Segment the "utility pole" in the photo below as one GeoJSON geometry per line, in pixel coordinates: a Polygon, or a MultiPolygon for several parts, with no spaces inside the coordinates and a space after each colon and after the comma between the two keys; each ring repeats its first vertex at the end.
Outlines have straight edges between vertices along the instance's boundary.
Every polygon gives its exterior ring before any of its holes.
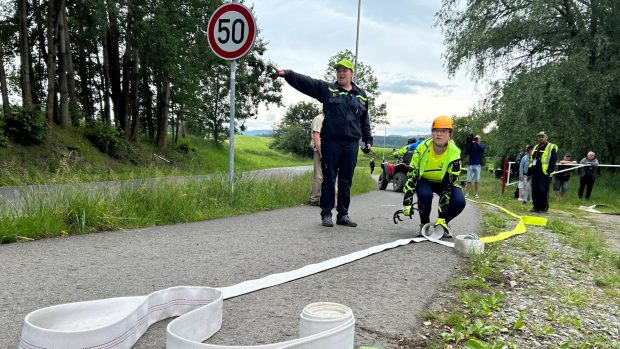
{"type": "Polygon", "coordinates": [[[357,23],[356,44],[355,54],[354,71],[353,78],[353,82],[357,83],[357,68],[358,54],[359,36],[360,18],[361,0],[358,0],[358,6],[357,23]]]}

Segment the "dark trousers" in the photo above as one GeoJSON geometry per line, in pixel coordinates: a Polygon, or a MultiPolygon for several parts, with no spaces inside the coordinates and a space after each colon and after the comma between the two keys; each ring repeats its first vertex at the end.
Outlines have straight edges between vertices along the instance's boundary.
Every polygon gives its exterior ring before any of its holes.
{"type": "Polygon", "coordinates": [[[584,175],[584,176],[580,178],[580,185],[578,190],[578,194],[579,198],[583,198],[583,193],[584,187],[586,190],[585,198],[588,199],[590,198],[594,182],[595,182],[595,177],[587,175],[584,175]]]}
{"type": "Polygon", "coordinates": [[[358,141],[322,140],[321,146],[322,156],[321,163],[323,174],[320,203],[322,217],[333,214],[331,212],[334,206],[335,196],[335,188],[336,180],[338,181],[337,218],[347,215],[350,202],[350,190],[357,160],[358,148],[358,141]]]}
{"type": "MultiPolygon", "coordinates": [[[[425,179],[421,179],[417,181],[416,190],[416,194],[418,201],[418,207],[421,219],[421,223],[425,224],[430,222],[430,214],[432,206],[433,193],[440,194],[442,184],[431,182],[425,179]]],[[[452,187],[451,193],[447,210],[448,211],[442,214],[447,223],[460,214],[463,210],[466,204],[463,192],[460,187],[452,187]]]]}
{"type": "Polygon", "coordinates": [[[531,194],[534,211],[539,211],[546,212],[548,209],[548,195],[550,183],[550,177],[546,175],[533,175],[531,185],[531,194]]]}

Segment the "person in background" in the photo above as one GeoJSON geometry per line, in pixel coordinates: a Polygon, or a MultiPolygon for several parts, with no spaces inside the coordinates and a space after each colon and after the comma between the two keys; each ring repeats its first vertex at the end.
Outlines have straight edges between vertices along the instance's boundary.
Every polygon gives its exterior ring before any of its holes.
{"type": "Polygon", "coordinates": [[[310,146],[313,150],[313,156],[314,170],[313,181],[310,196],[310,205],[315,206],[320,206],[321,189],[323,178],[323,173],[321,167],[321,142],[320,133],[324,118],[324,114],[320,113],[313,119],[311,127],[311,139],[310,146]]]}
{"type": "Polygon", "coordinates": [[[411,152],[415,151],[416,148],[423,142],[424,142],[425,138],[421,136],[418,139],[415,143],[411,144],[407,147],[407,151],[411,151],[411,152]]]}
{"type": "Polygon", "coordinates": [[[525,154],[520,158],[519,169],[519,180],[518,184],[519,196],[519,200],[521,200],[524,205],[527,203],[531,193],[531,179],[527,175],[528,170],[530,161],[530,153],[533,147],[530,145],[526,145],[525,150],[525,154]]]}
{"type": "Polygon", "coordinates": [[[374,171],[375,165],[375,161],[374,156],[372,159],[371,157],[370,164],[370,174],[372,175],[374,171]]]}
{"type": "Polygon", "coordinates": [[[329,82],[312,78],[289,70],[275,68],[277,76],[284,77],[288,84],[299,91],[319,101],[323,106],[324,119],[321,131],[321,163],[323,175],[320,204],[321,210],[321,224],[326,227],[333,227],[332,212],[336,195],[335,183],[338,182],[337,193],[337,215],[336,224],[351,227],[358,225],[349,218],[348,212],[350,201],[350,192],[358,154],[360,137],[364,144],[363,152],[368,153],[372,150],[372,139],[368,110],[368,100],[365,92],[353,82],[353,63],[348,59],[342,59],[334,65],[336,76],[336,82],[329,82]]]}
{"type": "Polygon", "coordinates": [[[405,185],[402,213],[406,216],[412,216],[413,196],[416,194],[421,221],[419,235],[423,226],[430,222],[430,215],[434,193],[439,194],[438,218],[435,224],[435,229],[443,227],[444,233],[449,232],[448,223],[462,212],[466,204],[462,189],[459,184],[459,175],[461,170],[460,159],[461,152],[452,139],[453,131],[453,120],[447,116],[439,116],[432,122],[432,137],[419,145],[413,155],[408,174],[408,179],[405,185]]]}
{"type": "Polygon", "coordinates": [[[407,144],[396,151],[392,152],[392,155],[399,158],[404,156],[409,150],[410,152],[409,147],[414,144],[415,144],[416,140],[414,137],[408,138],[407,143],[407,144]]]}
{"type": "MultiPolygon", "coordinates": [[[[530,146],[529,144],[525,146],[521,152],[517,154],[515,161],[515,165],[518,170],[520,167],[521,160],[527,153],[529,156],[529,152],[531,152],[531,148],[528,152],[527,148],[530,146]]],[[[521,200],[522,191],[520,191],[518,185],[516,189],[515,187],[514,198],[517,199],[521,200]]]]}
{"type": "Polygon", "coordinates": [[[472,180],[474,183],[474,198],[479,199],[478,191],[483,158],[486,144],[481,144],[481,135],[471,136],[467,138],[467,145],[464,154],[469,156],[467,171],[467,180],[465,194],[465,198],[469,197],[469,193],[472,180]]]}
{"type": "Polygon", "coordinates": [[[581,200],[583,196],[584,187],[586,189],[585,196],[586,200],[590,199],[591,194],[597,173],[599,163],[597,159],[595,159],[595,151],[589,151],[586,156],[580,162],[581,165],[587,165],[587,166],[579,168],[580,178],[580,185],[578,191],[578,196],[581,200]]]}
{"type": "Polygon", "coordinates": [[[564,196],[568,189],[568,184],[570,177],[571,172],[570,169],[574,166],[570,166],[566,164],[576,164],[577,162],[572,159],[572,155],[570,153],[566,153],[563,159],[559,161],[559,164],[556,171],[568,170],[564,172],[556,173],[554,177],[554,189],[556,196],[556,200],[561,200],[563,196],[564,196]]]}
{"type": "Polygon", "coordinates": [[[553,173],[556,167],[558,149],[556,145],[548,142],[548,136],[543,130],[537,134],[538,143],[533,149],[531,155],[528,172],[531,177],[532,197],[533,208],[529,212],[547,213],[549,205],[548,200],[548,195],[550,183],[550,174],[553,173]]]}

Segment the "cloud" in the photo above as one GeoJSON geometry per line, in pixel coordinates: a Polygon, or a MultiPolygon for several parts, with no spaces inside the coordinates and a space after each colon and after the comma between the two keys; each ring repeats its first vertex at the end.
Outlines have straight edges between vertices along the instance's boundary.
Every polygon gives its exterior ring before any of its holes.
{"type": "Polygon", "coordinates": [[[431,81],[424,81],[412,79],[400,80],[388,82],[381,85],[381,91],[384,92],[399,94],[416,94],[423,90],[429,90],[435,93],[439,93],[441,95],[450,93],[459,85],[451,84],[446,84],[446,85],[431,81]]]}

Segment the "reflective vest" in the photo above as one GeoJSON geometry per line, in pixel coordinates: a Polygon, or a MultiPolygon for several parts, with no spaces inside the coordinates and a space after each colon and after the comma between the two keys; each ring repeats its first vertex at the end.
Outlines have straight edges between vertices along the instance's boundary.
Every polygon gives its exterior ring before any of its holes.
{"type": "Polygon", "coordinates": [[[555,149],[557,154],[558,146],[548,142],[546,147],[540,159],[536,159],[536,155],[540,144],[537,144],[532,151],[531,156],[529,167],[532,167],[535,159],[538,161],[541,161],[541,167],[544,174],[548,176],[548,169],[551,156],[551,149],[555,149]]]}

